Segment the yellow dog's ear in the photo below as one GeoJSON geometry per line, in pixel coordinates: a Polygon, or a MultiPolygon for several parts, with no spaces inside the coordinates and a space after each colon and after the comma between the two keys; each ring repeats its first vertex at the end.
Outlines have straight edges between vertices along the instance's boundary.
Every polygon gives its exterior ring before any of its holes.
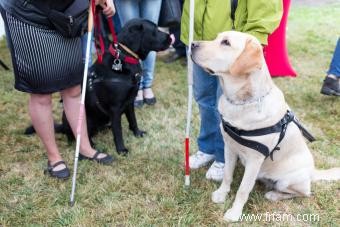
{"type": "Polygon", "coordinates": [[[238,75],[245,75],[249,74],[254,71],[254,70],[259,69],[262,67],[262,50],[261,46],[254,42],[249,37],[246,42],[245,48],[239,56],[231,66],[229,70],[231,75],[237,76],[238,75]]]}

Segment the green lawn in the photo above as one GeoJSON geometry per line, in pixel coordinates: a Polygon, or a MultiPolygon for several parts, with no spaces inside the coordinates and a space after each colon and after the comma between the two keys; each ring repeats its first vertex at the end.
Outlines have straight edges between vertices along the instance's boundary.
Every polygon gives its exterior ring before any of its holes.
{"type": "MultiPolygon", "coordinates": [[[[0,71],[0,226],[29,226],[33,225],[64,226],[117,226],[217,226],[226,225],[222,218],[224,212],[230,207],[241,179],[243,168],[238,167],[230,196],[223,205],[217,205],[211,202],[211,193],[218,188],[219,184],[205,180],[206,168],[192,172],[192,185],[187,190],[184,186],[183,162],[187,88],[186,83],[186,69],[179,63],[170,65],[165,65],[158,60],[154,90],[159,101],[155,107],[147,107],[136,111],[140,127],[148,132],[145,138],[135,138],[129,131],[124,117],[124,138],[130,153],[128,157],[120,157],[116,154],[111,132],[106,130],[95,138],[98,146],[114,155],[117,160],[113,166],[103,166],[88,162],[80,162],[75,206],[71,208],[68,203],[72,180],[61,182],[43,175],[43,171],[47,162],[44,150],[37,136],[24,136],[23,131],[30,122],[27,109],[28,95],[13,90],[13,77],[11,72],[0,71]]],[[[293,6],[290,14],[288,36],[289,51],[292,63],[299,75],[295,78],[279,78],[274,81],[283,91],[289,104],[305,124],[318,139],[310,145],[318,169],[340,166],[340,98],[322,96],[319,92],[323,78],[328,67],[336,41],[340,33],[340,3],[317,7],[293,6]]],[[[321,182],[312,185],[313,195],[309,198],[299,198],[273,203],[264,199],[264,186],[257,184],[244,210],[246,214],[284,213],[289,214],[312,214],[319,215],[319,222],[305,222],[296,220],[279,222],[272,221],[244,221],[236,225],[246,226],[250,224],[256,226],[268,225],[299,226],[340,226],[340,182],[327,183],[321,182]]],[[[75,144],[68,144],[65,136],[57,135],[57,141],[63,156],[72,169],[75,144]]],[[[197,148],[195,141],[199,126],[197,106],[195,104],[193,114],[191,152],[195,152],[197,148]]],[[[0,58],[9,64],[10,60],[5,44],[0,42],[0,58]]],[[[60,119],[61,108],[58,102],[59,97],[55,94],[55,118],[60,119]]]]}

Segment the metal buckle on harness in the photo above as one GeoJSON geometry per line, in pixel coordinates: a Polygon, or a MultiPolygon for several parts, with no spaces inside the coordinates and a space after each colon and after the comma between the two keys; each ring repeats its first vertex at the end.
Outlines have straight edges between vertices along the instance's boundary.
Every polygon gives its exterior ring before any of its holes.
{"type": "Polygon", "coordinates": [[[88,77],[88,81],[87,85],[90,91],[94,90],[93,89],[93,81],[96,77],[96,75],[94,71],[93,72],[92,71],[88,77]]]}

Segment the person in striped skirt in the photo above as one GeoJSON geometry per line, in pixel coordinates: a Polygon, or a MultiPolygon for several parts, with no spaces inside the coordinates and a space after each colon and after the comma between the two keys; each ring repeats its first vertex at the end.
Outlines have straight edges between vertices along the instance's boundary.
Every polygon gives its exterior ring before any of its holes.
{"type": "MultiPolygon", "coordinates": [[[[69,169],[61,156],[55,140],[54,127],[52,112],[52,93],[56,92],[60,92],[63,102],[64,110],[68,120],[74,133],[76,132],[80,100],[83,71],[81,37],[71,38],[67,38],[61,35],[57,30],[50,26],[47,16],[47,13],[42,11],[38,4],[48,4],[46,6],[62,12],[75,1],[73,0],[58,1],[46,0],[37,0],[33,1],[23,0],[0,0],[0,10],[4,21],[7,41],[11,53],[15,79],[15,89],[30,94],[28,108],[33,125],[45,148],[47,153],[48,162],[46,171],[52,177],[60,179],[67,179],[70,175],[69,169]]],[[[81,134],[80,155],[80,159],[89,159],[104,164],[109,164],[113,161],[113,157],[107,154],[97,151],[91,147],[88,137],[86,122],[84,118],[81,134]]],[[[116,12],[112,0],[96,0],[96,4],[100,4],[103,8],[103,12],[108,16],[112,16],[116,12]]]]}

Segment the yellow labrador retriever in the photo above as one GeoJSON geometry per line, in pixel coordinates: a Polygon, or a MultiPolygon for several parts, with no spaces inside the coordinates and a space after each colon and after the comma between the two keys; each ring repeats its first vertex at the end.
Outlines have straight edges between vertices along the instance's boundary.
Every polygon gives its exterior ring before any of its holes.
{"type": "Polygon", "coordinates": [[[212,193],[212,200],[216,203],[223,203],[229,191],[237,158],[239,158],[245,167],[244,175],[232,206],[224,215],[224,219],[228,221],[237,221],[242,214],[242,210],[257,179],[261,180],[271,186],[271,190],[265,194],[266,198],[273,201],[292,198],[299,196],[309,196],[311,192],[311,181],[320,180],[340,180],[340,167],[327,170],[315,170],[314,161],[303,137],[304,134],[309,140],[313,139],[300,124],[286,103],[282,92],[273,82],[269,74],[264,58],[261,45],[256,38],[248,34],[232,31],[220,33],[215,40],[196,42],[192,43],[192,59],[209,73],[218,76],[223,92],[218,104],[218,108],[222,118],[221,128],[225,144],[225,171],[223,181],[219,189],[212,193]]]}

